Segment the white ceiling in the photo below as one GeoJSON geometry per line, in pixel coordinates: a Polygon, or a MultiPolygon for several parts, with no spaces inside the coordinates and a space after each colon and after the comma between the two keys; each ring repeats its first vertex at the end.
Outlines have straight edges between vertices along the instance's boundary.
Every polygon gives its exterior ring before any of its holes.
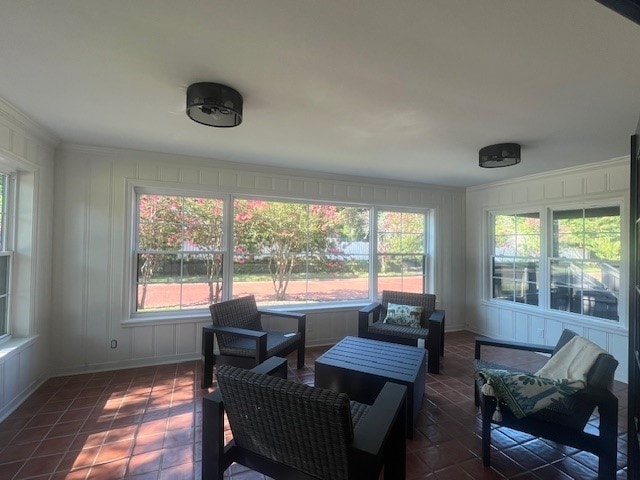
{"type": "Polygon", "coordinates": [[[0,0],[0,96],[55,134],[63,142],[202,156],[230,161],[457,186],[470,186],[625,156],[640,113],[640,27],[593,0],[186,0],[0,0]],[[201,80],[228,84],[244,95],[244,121],[238,128],[220,129],[195,124],[184,113],[186,87],[201,80]],[[479,169],[478,149],[501,141],[522,143],[522,163],[506,169],[479,169]]]}

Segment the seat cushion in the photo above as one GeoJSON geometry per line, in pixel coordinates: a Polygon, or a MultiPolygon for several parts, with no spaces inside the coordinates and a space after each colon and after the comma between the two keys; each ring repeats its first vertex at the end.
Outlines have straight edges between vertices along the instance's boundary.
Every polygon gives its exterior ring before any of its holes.
{"type": "Polygon", "coordinates": [[[378,321],[369,326],[369,332],[384,335],[390,335],[410,339],[426,339],[429,332],[428,328],[404,326],[402,325],[388,324],[378,321]]]}
{"type": "MultiPolygon", "coordinates": [[[[283,332],[267,331],[267,357],[277,356],[279,352],[286,350],[301,340],[301,335],[298,331],[293,335],[283,332]]],[[[225,346],[219,345],[220,353],[226,355],[249,357],[255,357],[255,346],[256,342],[250,339],[234,337],[234,339],[225,346]]]]}

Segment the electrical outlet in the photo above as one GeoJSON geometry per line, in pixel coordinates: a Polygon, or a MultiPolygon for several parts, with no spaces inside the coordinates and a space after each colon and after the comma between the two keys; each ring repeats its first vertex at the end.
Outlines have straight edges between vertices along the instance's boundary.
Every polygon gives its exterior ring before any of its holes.
{"type": "Polygon", "coordinates": [[[113,339],[112,339],[110,343],[111,350],[112,349],[116,349],[117,347],[117,340],[113,339]]]}
{"type": "Polygon", "coordinates": [[[538,328],[537,331],[537,337],[541,339],[544,339],[544,329],[542,328],[538,328]]]}

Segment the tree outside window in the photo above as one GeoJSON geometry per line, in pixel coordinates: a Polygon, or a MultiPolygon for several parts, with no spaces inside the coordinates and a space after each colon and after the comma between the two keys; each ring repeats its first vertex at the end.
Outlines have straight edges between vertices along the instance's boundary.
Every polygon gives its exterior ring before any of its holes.
{"type": "Polygon", "coordinates": [[[223,299],[229,292],[235,297],[253,294],[260,305],[315,304],[326,302],[369,301],[375,296],[370,291],[371,275],[378,275],[377,284],[382,289],[422,292],[425,284],[425,213],[380,210],[376,215],[376,235],[372,240],[370,220],[373,207],[230,197],[218,198],[138,192],[135,254],[135,313],[166,312],[204,308],[223,299]],[[371,254],[378,251],[378,271],[372,271],[371,254]],[[232,257],[225,260],[227,244],[232,248],[232,257]],[[226,222],[223,214],[227,209],[232,217],[226,222]]]}
{"type": "Polygon", "coordinates": [[[223,243],[223,203],[222,199],[140,194],[138,198],[137,263],[137,294],[136,311],[141,312],[155,310],[179,310],[191,308],[202,308],[221,300],[222,290],[223,243]]]}
{"type": "Polygon", "coordinates": [[[417,213],[381,210],[377,215],[378,290],[378,296],[385,290],[391,290],[420,293],[424,293],[426,260],[425,251],[425,213],[417,213]]]}
{"type": "Polygon", "coordinates": [[[368,247],[359,251],[353,244],[363,241],[368,232],[368,209],[330,205],[239,199],[234,202],[234,297],[252,293],[263,303],[275,304],[336,301],[368,298],[368,247]],[[264,286],[265,279],[271,284],[271,291],[265,291],[264,286]]]}

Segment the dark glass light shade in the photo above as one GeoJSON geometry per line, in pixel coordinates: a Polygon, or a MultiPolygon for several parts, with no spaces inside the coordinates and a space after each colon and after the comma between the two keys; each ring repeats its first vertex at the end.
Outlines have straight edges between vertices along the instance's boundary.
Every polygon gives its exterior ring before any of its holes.
{"type": "Polygon", "coordinates": [[[479,166],[485,168],[494,168],[510,166],[520,163],[521,159],[521,145],[514,143],[505,143],[501,144],[497,144],[484,147],[479,152],[479,166]]]}
{"type": "Polygon", "coordinates": [[[233,127],[239,125],[242,121],[242,115],[243,99],[239,92],[232,88],[221,84],[206,82],[201,82],[190,85],[187,90],[186,112],[189,117],[196,122],[209,126],[220,127],[233,127]]]}

